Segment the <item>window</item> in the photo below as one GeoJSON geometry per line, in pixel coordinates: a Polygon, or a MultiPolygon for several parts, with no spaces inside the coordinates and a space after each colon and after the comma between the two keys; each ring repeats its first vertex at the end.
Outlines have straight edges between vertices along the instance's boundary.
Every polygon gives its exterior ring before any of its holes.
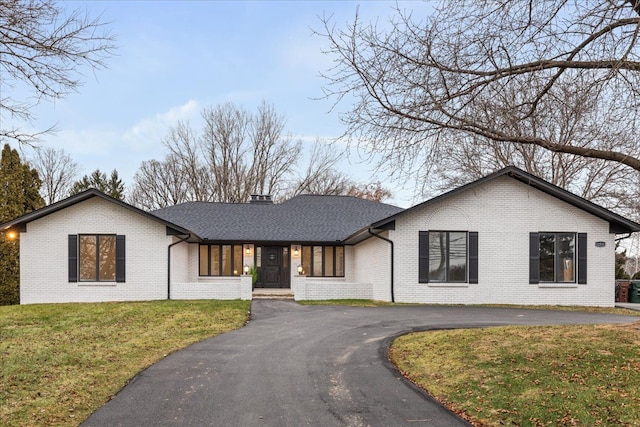
{"type": "Polygon", "coordinates": [[[94,235],[82,234],[84,235],[69,235],[68,253],[69,265],[69,282],[125,282],[125,236],[117,235],[94,234],[94,235]]]}
{"type": "Polygon", "coordinates": [[[243,268],[243,245],[200,245],[199,250],[199,276],[238,276],[242,274],[243,268]]]}
{"type": "Polygon", "coordinates": [[[542,282],[551,283],[586,283],[586,233],[546,232],[530,233],[530,283],[538,283],[542,282]]]}
{"type": "Polygon", "coordinates": [[[302,260],[303,274],[315,277],[344,277],[344,246],[303,246],[302,251],[302,260]]]}
{"type": "Polygon", "coordinates": [[[462,231],[420,231],[419,236],[419,283],[435,282],[452,283],[478,283],[478,233],[462,231]]]}

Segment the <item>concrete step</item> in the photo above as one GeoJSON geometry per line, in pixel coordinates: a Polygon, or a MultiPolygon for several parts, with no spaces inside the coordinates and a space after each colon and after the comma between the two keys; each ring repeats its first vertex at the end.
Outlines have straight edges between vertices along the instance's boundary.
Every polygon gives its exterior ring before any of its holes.
{"type": "Polygon", "coordinates": [[[281,299],[292,300],[294,299],[294,295],[291,289],[255,289],[252,294],[252,299],[281,299]]]}

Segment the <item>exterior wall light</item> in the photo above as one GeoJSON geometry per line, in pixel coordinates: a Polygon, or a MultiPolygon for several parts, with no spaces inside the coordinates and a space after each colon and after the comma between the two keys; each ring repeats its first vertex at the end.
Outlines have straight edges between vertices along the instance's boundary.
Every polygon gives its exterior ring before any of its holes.
{"type": "Polygon", "coordinates": [[[297,258],[300,256],[300,251],[298,246],[295,246],[293,250],[293,255],[296,259],[297,258]]]}
{"type": "Polygon", "coordinates": [[[246,245],[245,250],[245,254],[247,255],[251,255],[251,247],[250,245],[246,245]]]}
{"type": "Polygon", "coordinates": [[[11,230],[9,230],[6,234],[7,239],[10,240],[15,240],[17,237],[17,233],[15,231],[11,230]]]}
{"type": "Polygon", "coordinates": [[[245,264],[243,270],[244,270],[244,274],[247,275],[249,274],[249,266],[245,264]]]}
{"type": "Polygon", "coordinates": [[[298,275],[304,274],[303,273],[303,267],[302,265],[298,265],[297,269],[298,275]]]}

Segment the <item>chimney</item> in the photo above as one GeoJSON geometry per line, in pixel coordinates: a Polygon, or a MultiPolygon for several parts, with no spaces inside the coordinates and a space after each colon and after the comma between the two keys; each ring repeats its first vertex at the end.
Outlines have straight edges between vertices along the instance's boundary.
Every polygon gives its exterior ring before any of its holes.
{"type": "Polygon", "coordinates": [[[251,195],[251,198],[250,203],[253,204],[273,204],[273,203],[271,195],[261,195],[253,194],[255,195],[251,195]]]}

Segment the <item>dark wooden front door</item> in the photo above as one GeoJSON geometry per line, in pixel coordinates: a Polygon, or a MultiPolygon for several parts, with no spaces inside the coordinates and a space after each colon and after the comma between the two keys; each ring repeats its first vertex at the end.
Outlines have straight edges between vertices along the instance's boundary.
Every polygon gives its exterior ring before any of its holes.
{"type": "Polygon", "coordinates": [[[259,271],[259,278],[256,287],[269,288],[289,288],[289,282],[288,247],[274,246],[265,246],[261,248],[261,257],[259,271]]]}

